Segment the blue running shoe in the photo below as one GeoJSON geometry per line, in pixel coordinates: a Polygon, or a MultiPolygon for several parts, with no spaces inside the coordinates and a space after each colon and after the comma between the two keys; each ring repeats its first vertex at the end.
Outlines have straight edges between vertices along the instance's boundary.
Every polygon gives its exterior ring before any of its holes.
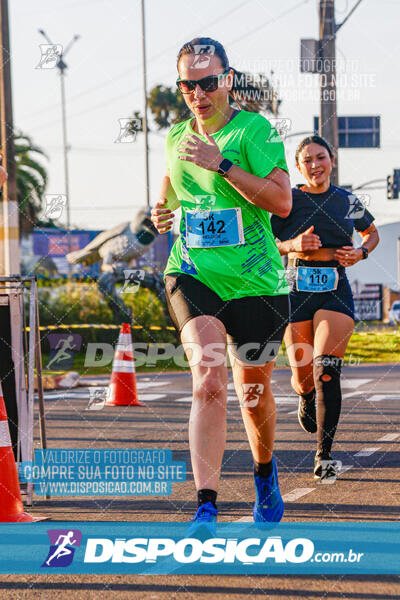
{"type": "Polygon", "coordinates": [[[254,475],[256,492],[256,501],[253,508],[253,517],[255,522],[279,522],[282,518],[284,511],[284,504],[279,490],[277,466],[274,458],[272,458],[273,471],[270,476],[266,478],[254,475]]]}
{"type": "Polygon", "coordinates": [[[218,511],[211,502],[208,502],[199,506],[194,516],[190,522],[190,525],[187,532],[186,537],[194,537],[197,539],[207,539],[216,535],[216,524],[218,511]]]}

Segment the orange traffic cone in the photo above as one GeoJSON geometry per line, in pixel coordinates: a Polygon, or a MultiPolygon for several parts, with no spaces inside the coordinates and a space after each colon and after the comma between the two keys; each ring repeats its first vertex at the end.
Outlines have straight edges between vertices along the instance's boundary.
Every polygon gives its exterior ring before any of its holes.
{"type": "Polygon", "coordinates": [[[9,430],[7,414],[3,397],[3,393],[0,384],[0,522],[30,522],[34,520],[32,516],[24,512],[14,455],[12,448],[9,430]]]}
{"type": "Polygon", "coordinates": [[[132,342],[130,324],[124,323],[121,328],[114,358],[108,397],[106,405],[123,406],[131,405],[136,406],[144,406],[138,400],[132,342]]]}

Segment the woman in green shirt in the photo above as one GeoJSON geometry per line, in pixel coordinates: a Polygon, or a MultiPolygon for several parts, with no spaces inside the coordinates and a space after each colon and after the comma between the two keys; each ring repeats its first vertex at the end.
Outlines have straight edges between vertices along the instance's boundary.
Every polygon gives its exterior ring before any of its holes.
{"type": "MultiPolygon", "coordinates": [[[[288,289],[281,260],[270,225],[270,212],[285,217],[291,210],[291,190],[282,141],[266,118],[257,113],[233,109],[228,102],[229,94],[238,102],[241,95],[237,92],[239,73],[230,67],[222,44],[209,38],[196,38],[182,47],[178,55],[178,86],[194,117],[171,127],[166,140],[167,173],[163,181],[160,199],[152,211],[152,220],[161,234],[172,227],[173,211],[180,205],[182,209],[179,236],[173,247],[165,272],[166,297],[170,313],[188,356],[193,378],[193,400],[189,425],[189,442],[199,507],[193,520],[195,527],[203,523],[212,528],[217,516],[216,498],[226,437],[227,368],[226,363],[227,345],[232,367],[233,379],[253,457],[256,495],[253,513],[254,521],[280,521],[284,508],[279,489],[276,463],[272,455],[276,420],[276,408],[270,384],[273,367],[288,319],[288,289]]],[[[247,86],[240,82],[244,95],[247,86]]]]}

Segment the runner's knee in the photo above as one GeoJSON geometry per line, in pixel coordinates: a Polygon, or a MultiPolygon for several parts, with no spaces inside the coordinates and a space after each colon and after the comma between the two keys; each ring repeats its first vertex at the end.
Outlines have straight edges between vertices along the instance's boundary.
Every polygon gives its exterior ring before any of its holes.
{"type": "Polygon", "coordinates": [[[196,400],[206,402],[216,400],[220,401],[226,394],[226,388],[227,380],[225,372],[219,369],[208,369],[195,376],[193,383],[193,394],[196,400]]]}
{"type": "Polygon", "coordinates": [[[336,356],[330,355],[320,355],[314,359],[314,379],[317,392],[330,395],[340,393],[340,380],[342,363],[342,359],[336,356]]]}

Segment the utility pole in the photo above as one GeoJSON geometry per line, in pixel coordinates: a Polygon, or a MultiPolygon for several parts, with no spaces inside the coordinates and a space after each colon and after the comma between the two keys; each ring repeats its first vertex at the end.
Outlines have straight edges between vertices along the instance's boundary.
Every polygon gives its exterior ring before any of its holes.
{"type": "Polygon", "coordinates": [[[318,8],[319,12],[319,39],[300,39],[300,71],[306,73],[315,73],[320,75],[320,101],[319,134],[326,139],[336,153],[336,164],[332,171],[331,180],[333,184],[339,185],[338,152],[339,145],[336,84],[336,55],[335,44],[337,32],[347,21],[362,1],[358,0],[340,24],[335,23],[335,0],[319,0],[318,8]]]}
{"type": "MultiPolygon", "coordinates": [[[[0,0],[0,141],[4,167],[8,174],[8,178],[5,182],[0,193],[0,276],[20,275],[19,216],[19,211],[17,193],[12,103],[10,38],[9,29],[8,0],[0,0]]],[[[13,449],[16,457],[18,453],[18,436],[19,414],[26,404],[26,391],[24,373],[24,354],[22,340],[22,322],[19,296],[6,286],[0,297],[0,376],[8,418],[13,449]]]]}
{"type": "Polygon", "coordinates": [[[148,137],[147,114],[147,80],[146,57],[145,25],[145,9],[144,0],[141,0],[141,12],[142,34],[142,62],[143,84],[144,103],[142,128],[144,136],[145,152],[145,177],[146,199],[146,203],[149,210],[150,204],[149,174],[149,158],[148,137]]]}
{"type": "Polygon", "coordinates": [[[335,48],[336,34],[335,11],[335,0],[319,0],[319,51],[321,64],[320,79],[320,105],[319,134],[327,140],[327,141],[336,152],[335,163],[331,176],[331,180],[334,185],[339,185],[338,158],[338,150],[339,144],[336,93],[336,52],[335,48]]]}
{"type": "Polygon", "coordinates": [[[2,189],[2,203],[0,214],[0,276],[20,274],[19,225],[19,216],[16,181],[16,171],[14,153],[14,142],[11,83],[11,66],[10,43],[8,15],[8,0],[0,0],[1,39],[0,44],[0,116],[1,122],[0,127],[1,153],[3,157],[3,165],[8,174],[8,178],[2,189]]]}
{"type": "MultiPolygon", "coordinates": [[[[64,166],[64,180],[65,184],[66,206],[67,235],[68,247],[68,252],[72,252],[71,235],[70,208],[69,177],[68,152],[69,150],[67,138],[66,102],[65,91],[65,72],[67,68],[64,58],[71,47],[80,37],[79,35],[74,35],[74,36],[66,48],[60,54],[56,66],[58,68],[60,76],[61,92],[62,127],[64,166]]],[[[39,29],[39,33],[43,36],[50,45],[55,46],[43,29],[39,29]]],[[[70,273],[72,266],[68,262],[68,269],[70,273]]]]}

